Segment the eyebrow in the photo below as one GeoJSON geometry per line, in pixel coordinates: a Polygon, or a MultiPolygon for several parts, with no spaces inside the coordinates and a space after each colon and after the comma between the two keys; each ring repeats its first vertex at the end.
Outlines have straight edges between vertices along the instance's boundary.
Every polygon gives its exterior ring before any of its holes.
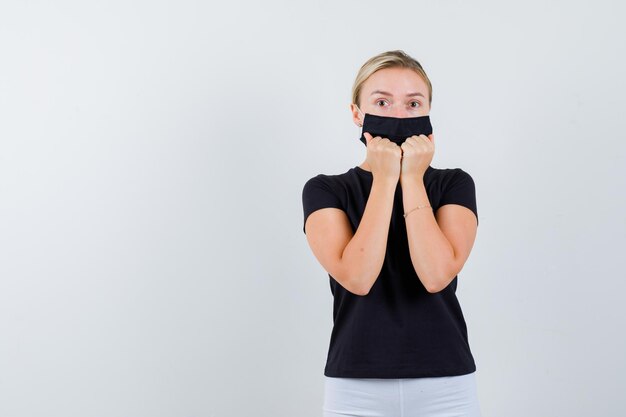
{"type": "MultiPolygon", "coordinates": [[[[389,96],[392,96],[392,94],[388,92],[380,90],[376,90],[372,92],[371,95],[378,94],[389,96]]],[[[420,96],[424,98],[424,96],[422,93],[416,92],[415,93],[411,93],[406,95],[408,97],[420,96]]]]}

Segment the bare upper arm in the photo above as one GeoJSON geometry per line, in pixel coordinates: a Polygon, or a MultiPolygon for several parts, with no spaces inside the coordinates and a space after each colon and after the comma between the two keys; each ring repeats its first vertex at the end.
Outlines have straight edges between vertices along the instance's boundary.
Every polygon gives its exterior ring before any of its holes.
{"type": "Polygon", "coordinates": [[[315,211],[308,216],[305,225],[305,231],[308,243],[317,259],[326,271],[335,279],[342,283],[344,275],[341,262],[342,256],[345,248],[352,238],[354,234],[348,218],[346,214],[343,210],[336,208],[324,208],[315,211]]]}
{"type": "Polygon", "coordinates": [[[455,275],[460,271],[468,258],[475,241],[477,230],[477,219],[474,213],[469,208],[456,204],[447,204],[440,207],[435,214],[437,222],[442,232],[450,243],[453,249],[455,258],[455,275]]]}

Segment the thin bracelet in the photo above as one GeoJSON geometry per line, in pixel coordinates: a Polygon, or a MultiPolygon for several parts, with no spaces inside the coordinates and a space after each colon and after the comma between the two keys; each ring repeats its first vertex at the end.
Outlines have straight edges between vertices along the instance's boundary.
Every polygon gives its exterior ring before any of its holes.
{"type": "Polygon", "coordinates": [[[403,214],[404,218],[406,218],[408,214],[409,214],[414,211],[420,209],[429,207],[433,208],[429,205],[424,205],[422,206],[418,206],[411,210],[403,214]]]}

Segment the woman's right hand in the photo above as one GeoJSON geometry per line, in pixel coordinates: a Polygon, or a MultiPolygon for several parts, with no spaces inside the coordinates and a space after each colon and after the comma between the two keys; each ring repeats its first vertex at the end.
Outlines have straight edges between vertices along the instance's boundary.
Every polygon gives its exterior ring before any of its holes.
{"type": "Polygon", "coordinates": [[[398,182],[401,171],[401,164],[402,150],[400,146],[386,138],[374,137],[368,132],[364,132],[364,136],[366,140],[367,152],[366,160],[375,178],[381,178],[391,180],[398,182]]]}

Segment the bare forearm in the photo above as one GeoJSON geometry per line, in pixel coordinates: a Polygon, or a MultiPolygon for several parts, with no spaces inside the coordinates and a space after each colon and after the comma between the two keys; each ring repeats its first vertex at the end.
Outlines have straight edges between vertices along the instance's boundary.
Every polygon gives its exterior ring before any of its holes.
{"type": "MultiPolygon", "coordinates": [[[[452,246],[440,229],[432,208],[422,208],[412,212],[405,217],[410,255],[415,270],[419,278],[428,291],[433,292],[439,291],[447,286],[456,274],[455,254],[452,246]]],[[[415,181],[402,182],[402,187],[404,211],[408,212],[418,206],[428,205],[429,201],[423,181],[415,181]]]]}
{"type": "Polygon", "coordinates": [[[364,212],[356,232],[344,250],[342,257],[342,261],[350,272],[350,291],[360,295],[366,295],[373,285],[381,271],[385,256],[391,216],[393,208],[394,195],[397,183],[386,179],[378,179],[374,177],[373,183],[364,212]]]}

